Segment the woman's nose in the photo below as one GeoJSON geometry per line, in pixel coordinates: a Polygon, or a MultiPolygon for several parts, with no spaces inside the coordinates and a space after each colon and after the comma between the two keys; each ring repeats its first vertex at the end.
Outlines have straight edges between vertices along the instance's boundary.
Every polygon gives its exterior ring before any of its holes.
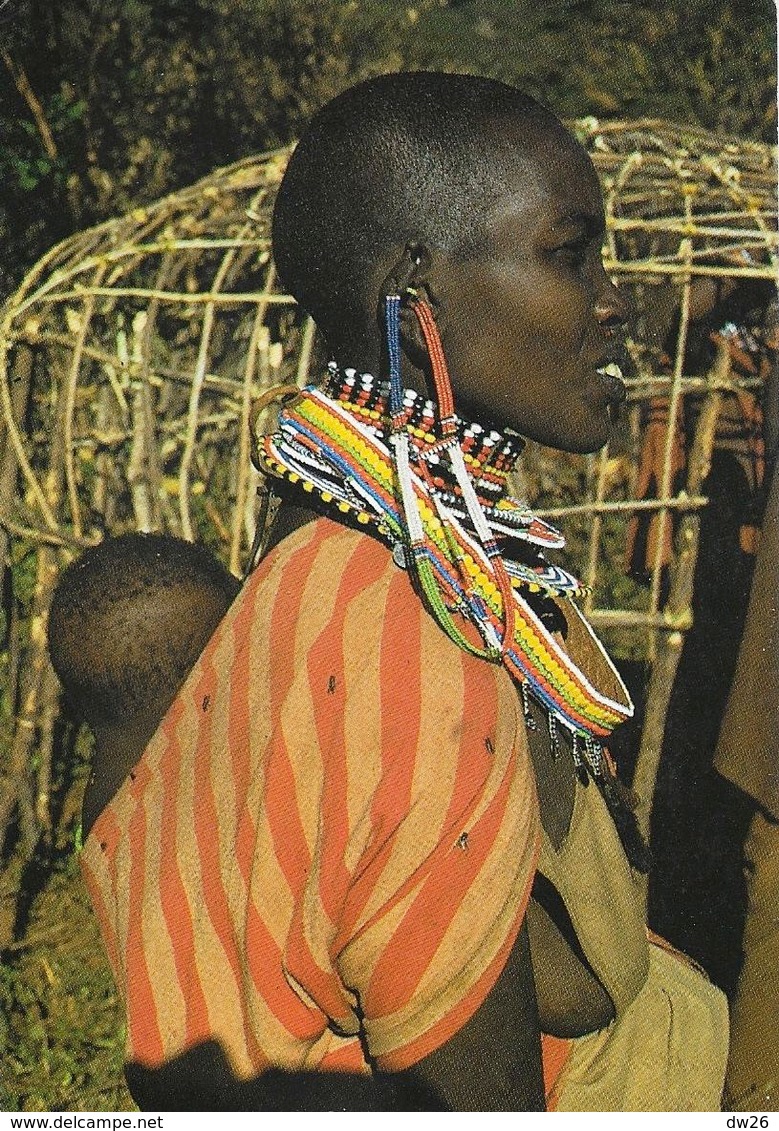
{"type": "Polygon", "coordinates": [[[633,310],[632,304],[628,296],[609,279],[604,273],[604,285],[596,301],[594,310],[596,319],[603,328],[616,328],[625,325],[631,317],[633,310]]]}

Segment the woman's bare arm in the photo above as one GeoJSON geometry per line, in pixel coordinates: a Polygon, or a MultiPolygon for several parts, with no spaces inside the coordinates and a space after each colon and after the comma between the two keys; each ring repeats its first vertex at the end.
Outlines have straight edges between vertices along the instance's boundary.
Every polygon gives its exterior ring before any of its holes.
{"type": "Polygon", "coordinates": [[[463,1028],[438,1049],[408,1070],[406,1075],[437,1094],[445,1111],[502,1111],[545,1110],[539,1022],[527,930],[524,923],[504,969],[485,1001],[463,1028]]]}

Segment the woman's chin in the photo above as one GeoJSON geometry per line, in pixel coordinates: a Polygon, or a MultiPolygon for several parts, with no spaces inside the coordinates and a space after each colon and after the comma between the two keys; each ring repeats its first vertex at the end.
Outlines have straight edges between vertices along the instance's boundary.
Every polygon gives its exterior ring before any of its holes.
{"type": "Polygon", "coordinates": [[[547,447],[574,454],[591,454],[601,450],[608,442],[614,429],[608,413],[604,413],[599,419],[582,422],[576,427],[566,426],[566,421],[558,421],[558,427],[541,429],[534,435],[521,429],[517,429],[524,437],[547,447]]]}

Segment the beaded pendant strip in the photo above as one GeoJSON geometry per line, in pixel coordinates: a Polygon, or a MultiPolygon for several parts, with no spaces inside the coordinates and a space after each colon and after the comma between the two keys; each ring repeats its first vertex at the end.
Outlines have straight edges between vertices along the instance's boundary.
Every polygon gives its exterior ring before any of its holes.
{"type": "Polygon", "coordinates": [[[565,544],[561,534],[508,495],[507,478],[524,444],[518,437],[505,436],[462,421],[454,413],[443,356],[436,353],[437,335],[423,304],[411,299],[427,340],[436,380],[437,405],[401,388],[399,376],[398,295],[387,299],[390,382],[331,365],[327,387],[308,386],[280,412],[277,432],[262,439],[257,458],[268,475],[285,480],[362,525],[371,526],[392,550],[395,563],[414,574],[428,607],[442,628],[461,649],[505,666],[519,686],[530,726],[529,696],[545,709],[554,751],[558,724],[570,733],[576,767],[597,777],[604,771],[600,741],[633,712],[628,692],[583,618],[625,698],[616,702],[594,688],[532,607],[534,593],[569,599],[572,614],[581,617],[570,598],[583,591],[574,577],[543,559],[542,548],[558,548],[565,544]],[[483,646],[477,646],[462,629],[463,619],[476,627],[483,646]]]}

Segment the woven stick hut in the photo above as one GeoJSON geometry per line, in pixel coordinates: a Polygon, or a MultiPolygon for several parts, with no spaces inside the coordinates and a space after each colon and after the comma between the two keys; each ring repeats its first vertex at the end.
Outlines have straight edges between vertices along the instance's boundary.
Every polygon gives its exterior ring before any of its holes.
{"type": "MultiPolygon", "coordinates": [[[[41,259],[0,311],[0,539],[6,584],[2,679],[8,738],[0,751],[0,842],[23,860],[52,835],[58,810],[52,781],[59,706],[57,685],[46,658],[45,619],[57,573],[71,557],[109,532],[165,530],[210,543],[238,575],[253,541],[259,482],[250,462],[249,418],[253,399],[276,382],[304,381],[312,365],[314,328],[282,291],[271,260],[269,230],[272,201],[288,155],[285,151],[245,159],[186,190],[67,240],[41,259]]],[[[597,625],[653,638],[653,687],[638,776],[646,798],[651,796],[667,695],[689,614],[702,490],[722,398],[735,388],[759,386],[762,376],[735,375],[724,352],[710,372],[691,374],[685,369],[692,289],[696,278],[774,280],[777,248],[775,154],[767,147],[656,121],[605,123],[589,120],[573,124],[601,173],[608,211],[607,269],[634,293],[638,315],[631,350],[635,370],[629,382],[632,428],[623,428],[617,446],[571,465],[578,484],[577,501],[562,500],[539,454],[527,484],[562,524],[584,522],[581,562],[591,590],[587,610],[597,625]],[[605,601],[602,579],[616,548],[624,547],[631,517],[646,510],[657,516],[648,588],[623,608],[614,593],[605,601]],[[641,436],[639,406],[661,394],[668,404],[656,498],[636,498],[635,486],[641,436]],[[674,430],[688,394],[705,397],[681,490],[673,479],[674,430]],[[670,357],[663,362],[657,324],[664,310],[675,332],[670,357]],[[677,544],[669,566],[662,553],[673,527],[677,544]]]]}

